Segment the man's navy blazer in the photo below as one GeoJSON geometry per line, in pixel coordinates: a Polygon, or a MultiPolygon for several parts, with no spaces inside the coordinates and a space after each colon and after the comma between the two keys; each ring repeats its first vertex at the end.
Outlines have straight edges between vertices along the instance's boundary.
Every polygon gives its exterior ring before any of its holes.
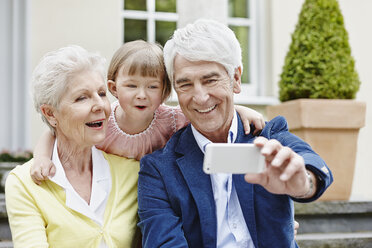
{"type": "MultiPolygon", "coordinates": [[[[202,171],[204,155],[197,144],[192,132],[190,124],[173,135],[164,148],[145,156],[141,161],[138,186],[139,223],[143,236],[143,247],[196,247],[216,247],[216,236],[217,230],[215,206],[210,177],[202,171]]],[[[244,181],[244,175],[233,175],[233,179],[244,217],[254,244],[256,248],[285,248],[298,247],[294,239],[293,202],[289,196],[272,194],[259,185],[250,184],[244,181]]],[[[307,168],[316,173],[320,181],[316,195],[307,201],[312,201],[320,197],[323,192],[332,182],[332,175],[325,163],[304,141],[289,132],[286,120],[279,116],[267,123],[260,135],[270,139],[276,139],[282,144],[291,148],[303,157],[307,168]]],[[[238,132],[236,143],[252,143],[255,138],[251,133],[245,136],[241,120],[238,116],[238,132]]]]}

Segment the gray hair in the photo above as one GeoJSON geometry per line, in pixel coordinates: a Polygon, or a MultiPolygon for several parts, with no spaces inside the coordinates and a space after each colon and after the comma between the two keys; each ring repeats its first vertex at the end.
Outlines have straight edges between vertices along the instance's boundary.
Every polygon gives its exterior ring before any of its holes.
{"type": "Polygon", "coordinates": [[[167,72],[173,85],[174,77],[174,60],[177,54],[182,56],[189,61],[207,61],[219,63],[225,68],[230,78],[233,79],[235,70],[239,67],[243,70],[240,44],[232,30],[225,25],[216,21],[203,19],[199,19],[193,23],[175,31],[171,39],[167,41],[164,47],[164,59],[167,72]]]}
{"type": "Polygon", "coordinates": [[[57,109],[58,109],[61,98],[68,84],[73,77],[82,72],[94,70],[102,75],[103,80],[106,80],[105,59],[97,54],[91,53],[80,47],[75,45],[59,48],[58,50],[49,52],[44,56],[34,70],[32,78],[32,94],[35,108],[41,115],[42,119],[54,133],[54,128],[49,123],[46,118],[42,115],[40,107],[44,104],[48,104],[57,109]]]}

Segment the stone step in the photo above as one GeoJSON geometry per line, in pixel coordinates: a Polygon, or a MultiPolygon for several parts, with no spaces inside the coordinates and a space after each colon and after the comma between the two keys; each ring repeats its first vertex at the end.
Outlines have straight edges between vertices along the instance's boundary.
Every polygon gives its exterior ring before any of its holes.
{"type": "Polygon", "coordinates": [[[13,168],[19,164],[20,163],[8,162],[0,162],[0,193],[4,193],[4,191],[5,181],[8,174],[13,168]]]}
{"type": "Polygon", "coordinates": [[[372,247],[372,202],[346,202],[342,201],[324,202],[321,201],[307,204],[295,203],[295,218],[300,224],[296,241],[301,248],[358,248],[372,247]]]}
{"type": "Polygon", "coordinates": [[[372,232],[372,202],[352,202],[335,201],[331,202],[317,202],[305,204],[295,203],[295,219],[300,223],[300,227],[298,231],[299,234],[318,233],[355,233],[372,232]]]}
{"type": "Polygon", "coordinates": [[[0,240],[0,248],[13,248],[13,244],[12,241],[6,240],[0,240]]]}
{"type": "MultiPolygon", "coordinates": [[[[7,216],[5,201],[5,195],[2,193],[0,193],[0,241],[6,240],[10,240],[12,239],[7,216]]],[[[2,246],[0,246],[0,248],[4,247],[2,246]]]]}
{"type": "Polygon", "coordinates": [[[296,240],[300,248],[363,248],[372,247],[372,232],[362,232],[360,233],[318,233],[302,234],[298,234],[296,240]]]}

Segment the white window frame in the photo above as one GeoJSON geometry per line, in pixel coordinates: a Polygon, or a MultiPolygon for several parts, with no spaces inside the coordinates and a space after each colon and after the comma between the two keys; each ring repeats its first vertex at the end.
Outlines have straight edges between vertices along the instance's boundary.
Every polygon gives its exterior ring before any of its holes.
{"type": "Polygon", "coordinates": [[[248,69],[250,74],[249,84],[242,82],[240,94],[235,95],[234,100],[237,103],[241,104],[264,105],[270,105],[275,104],[279,101],[275,98],[266,96],[266,85],[267,83],[265,75],[266,53],[265,42],[267,39],[263,30],[266,28],[265,21],[265,10],[267,7],[265,1],[261,0],[249,0],[249,5],[247,6],[249,10],[249,18],[228,17],[227,24],[233,26],[249,27],[249,68],[243,68],[243,72],[248,69]]]}
{"type": "MultiPolygon", "coordinates": [[[[157,0],[146,0],[147,10],[143,10],[139,11],[135,10],[125,10],[124,7],[124,1],[122,1],[122,20],[128,19],[145,20],[147,21],[147,41],[151,42],[155,42],[156,32],[155,27],[157,26],[155,25],[156,21],[162,21],[177,22],[178,20],[178,15],[177,13],[165,12],[160,12],[156,11],[155,6],[156,8],[155,1],[157,0]]],[[[125,35],[125,31],[124,29],[123,36],[123,41],[124,43],[125,35]]]]}
{"type": "Polygon", "coordinates": [[[249,68],[243,68],[243,73],[248,69],[250,73],[249,83],[245,82],[242,82],[242,90],[241,95],[249,96],[253,96],[257,95],[258,87],[258,82],[257,69],[255,61],[257,60],[257,48],[256,50],[257,42],[257,33],[256,22],[257,24],[256,15],[256,8],[255,4],[256,0],[249,0],[249,6],[247,6],[249,10],[249,18],[233,17],[228,17],[227,24],[232,26],[249,28],[249,68]]]}

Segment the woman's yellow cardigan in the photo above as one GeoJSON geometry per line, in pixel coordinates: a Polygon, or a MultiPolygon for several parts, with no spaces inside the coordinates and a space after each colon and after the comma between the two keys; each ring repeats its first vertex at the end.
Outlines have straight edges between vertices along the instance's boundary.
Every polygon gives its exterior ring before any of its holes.
{"type": "Polygon", "coordinates": [[[30,176],[30,168],[33,160],[12,170],[7,179],[5,188],[6,204],[13,242],[15,248],[35,247],[39,248],[48,247],[87,247],[91,248],[98,247],[103,238],[108,247],[133,247],[137,242],[139,235],[137,227],[137,185],[139,166],[139,162],[109,154],[103,153],[110,166],[112,181],[112,188],[108,199],[104,216],[104,223],[102,227],[91,219],[67,207],[65,203],[66,198],[64,190],[56,184],[49,180],[43,182],[41,186],[35,185],[30,176]]]}

